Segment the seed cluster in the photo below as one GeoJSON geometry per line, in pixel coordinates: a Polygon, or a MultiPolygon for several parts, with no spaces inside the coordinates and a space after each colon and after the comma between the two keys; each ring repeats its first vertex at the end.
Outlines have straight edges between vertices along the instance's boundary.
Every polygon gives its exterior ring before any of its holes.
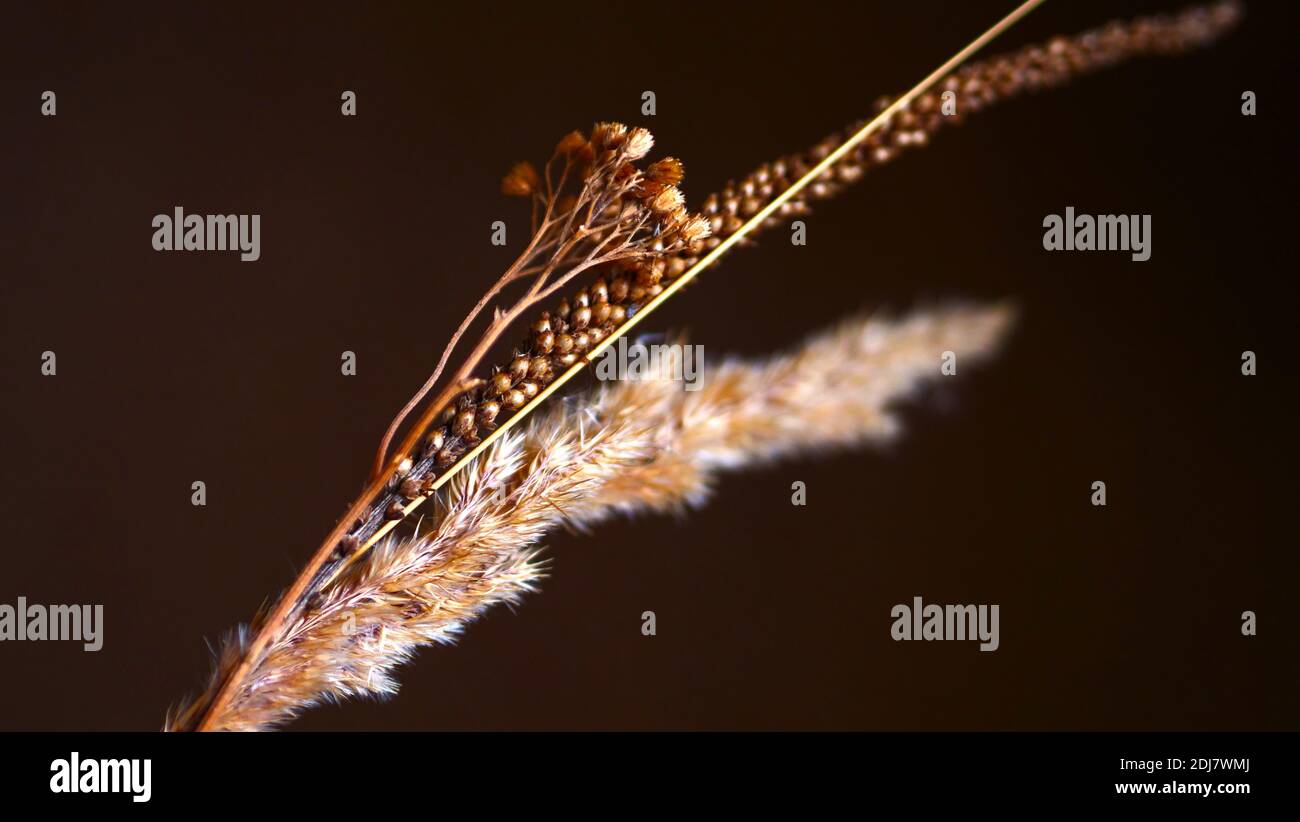
{"type": "MultiPolygon", "coordinates": [[[[595,281],[540,315],[508,364],[495,368],[488,379],[463,392],[449,405],[419,451],[402,461],[389,481],[389,491],[339,544],[338,556],[348,555],[386,519],[402,519],[407,502],[429,493],[436,478],[479,442],[483,435],[519,409],[706,254],[866,123],[863,119],[803,152],[772,161],[706,199],[698,215],[689,214],[677,185],[683,177],[682,163],[671,156],[650,164],[642,171],[631,164],[649,152],[654,140],[648,131],[615,123],[598,123],[588,136],[573,131],[558,143],[554,156],[572,159],[585,171],[589,189],[606,194],[595,213],[604,220],[627,224],[649,219],[656,225],[652,237],[637,252],[598,266],[595,281]]],[[[834,197],[870,169],[889,162],[906,149],[927,144],[930,135],[995,102],[1030,91],[1050,87],[1140,54],[1175,54],[1204,44],[1238,21],[1240,6],[1228,0],[1170,16],[1144,17],[1127,24],[1114,23],[1071,37],[1058,37],[1011,54],[963,66],[930,91],[917,97],[827,172],[786,203],[763,224],[768,228],[809,211],[811,202],[834,197]],[[955,113],[943,114],[944,94],[952,91],[955,113]]],[[[543,201],[550,193],[531,163],[512,166],[501,186],[504,194],[543,201]]],[[[584,195],[554,195],[560,212],[581,210],[584,195]]],[[[876,101],[877,112],[890,105],[890,97],[876,101]]]]}
{"type": "Polygon", "coordinates": [[[706,217],[688,212],[679,185],[684,173],[681,161],[667,156],[640,169],[633,165],[650,151],[654,142],[649,130],[599,122],[588,136],[573,131],[559,142],[544,177],[529,163],[516,163],[503,179],[502,190],[506,195],[533,198],[535,211],[553,215],[536,230],[540,247],[554,249],[548,263],[550,269],[578,266],[596,259],[594,281],[541,314],[507,364],[494,368],[488,378],[468,387],[450,402],[418,451],[402,458],[389,479],[387,492],[379,497],[337,546],[336,557],[350,556],[385,520],[401,520],[410,501],[429,494],[438,478],[501,423],[622,325],[637,309],[662,292],[669,258],[681,252],[699,254],[710,229],[706,217]],[[565,193],[552,184],[551,168],[557,160],[578,171],[582,184],[576,193],[565,193]]]}
{"type": "MultiPolygon", "coordinates": [[[[870,169],[888,163],[906,149],[926,145],[930,135],[995,102],[1027,92],[1059,85],[1073,78],[1142,54],[1175,54],[1203,45],[1237,22],[1242,10],[1237,2],[1224,2],[1190,9],[1177,15],[1140,18],[1129,23],[1114,22],[1072,37],[1055,37],[1043,45],[1032,45],[1014,53],[963,66],[930,91],[914,99],[828,171],[779,208],[762,225],[767,229],[787,222],[789,218],[809,213],[809,203],[834,197],[870,169]],[[951,91],[956,113],[943,114],[944,94],[951,91]]],[[[780,193],[810,170],[868,122],[862,119],[805,151],[764,164],[740,181],[707,198],[700,211],[710,219],[711,236],[701,245],[706,253],[732,234],[780,193]]],[[[668,263],[668,278],[676,277],[698,261],[699,256],[685,250],[668,263]]],[[[883,98],[876,103],[877,113],[891,104],[893,99],[883,98]]]]}

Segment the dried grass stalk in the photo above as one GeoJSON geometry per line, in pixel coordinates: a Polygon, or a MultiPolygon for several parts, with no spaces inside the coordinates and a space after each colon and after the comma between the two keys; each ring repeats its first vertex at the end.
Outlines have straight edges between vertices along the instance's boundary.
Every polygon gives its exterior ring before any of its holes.
{"type": "MultiPolygon", "coordinates": [[[[391,694],[398,688],[392,671],[422,645],[453,642],[467,624],[494,603],[518,601],[539,579],[538,542],[557,525],[583,529],[616,515],[671,510],[703,503],[717,474],[780,458],[888,439],[899,431],[889,406],[938,374],[942,351],[955,351],[965,364],[991,352],[1010,324],[1011,309],[1003,305],[980,308],[961,307],[918,313],[902,321],[859,319],[818,337],[792,353],[759,363],[728,361],[706,374],[701,390],[686,392],[678,382],[662,379],[605,384],[583,404],[560,404],[503,438],[438,493],[433,521],[417,535],[384,540],[364,561],[338,579],[283,631],[213,725],[216,730],[262,730],[277,727],[313,704],[355,696],[391,694]]],[[[245,633],[227,643],[212,686],[244,651],[245,633]]],[[[168,719],[168,727],[184,727],[191,718],[185,709],[168,719]]]]}
{"type": "MultiPolygon", "coordinates": [[[[821,174],[818,167],[835,152],[843,136],[833,135],[808,151],[776,160],[706,200],[700,216],[688,213],[676,185],[682,175],[681,162],[667,157],[641,169],[632,167],[654,144],[648,132],[610,123],[599,123],[589,136],[575,133],[561,140],[543,176],[526,163],[515,166],[503,182],[504,193],[532,198],[534,232],[526,251],[483,297],[452,337],[432,376],[395,419],[380,447],[372,480],[324,541],[274,608],[256,618],[257,633],[228,644],[218,671],[228,679],[168,725],[180,728],[259,727],[276,719],[278,708],[261,711],[271,718],[241,720],[232,699],[277,700],[263,692],[270,680],[257,678],[284,637],[317,613],[341,580],[355,577],[354,564],[375,562],[364,551],[464,464],[464,453],[490,431],[535,396],[542,397],[558,371],[587,348],[626,330],[620,323],[641,310],[660,293],[677,285],[702,254],[739,239],[749,218],[773,210],[765,226],[806,211],[809,202],[834,196],[872,167],[888,161],[904,149],[926,144],[931,133],[997,100],[1058,83],[1135,56],[1178,53],[1211,42],[1239,21],[1242,6],[1234,0],[1222,0],[1172,15],[1143,18],[1030,47],[1008,56],[964,65],[932,88],[937,72],[891,106],[885,102],[880,127],[821,174]],[[586,269],[599,276],[539,318],[508,364],[499,365],[484,379],[471,377],[483,355],[510,323],[586,269]],[[470,354],[431,401],[425,399],[441,375],[452,350],[478,314],[511,283],[532,278],[532,286],[508,309],[498,311],[470,354]],[[406,418],[423,401],[427,405],[390,458],[388,446],[406,418]],[[939,113],[945,91],[957,96],[959,114],[947,118],[939,113]],[[819,177],[800,192],[789,188],[791,181],[816,172],[819,177]],[[562,194],[571,172],[581,185],[576,195],[562,194]]],[[[329,685],[307,700],[373,687],[329,685]]],[[[984,35],[992,36],[1034,4],[1026,3],[984,35]]],[[[311,687],[281,700],[290,712],[311,687]]],[[[651,505],[650,499],[628,499],[627,506],[651,505]]],[[[757,457],[742,451],[741,463],[757,457]]],[[[671,470],[688,471],[687,462],[671,470]]]]}

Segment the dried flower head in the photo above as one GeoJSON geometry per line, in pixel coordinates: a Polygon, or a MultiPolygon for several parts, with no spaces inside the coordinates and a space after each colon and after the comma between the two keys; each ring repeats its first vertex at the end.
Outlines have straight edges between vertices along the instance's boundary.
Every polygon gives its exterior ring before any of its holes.
{"type": "Polygon", "coordinates": [[[502,184],[502,193],[508,196],[523,197],[530,196],[537,191],[541,183],[541,179],[537,171],[530,162],[524,161],[515,164],[503,179],[502,184]]]}
{"type": "Polygon", "coordinates": [[[655,212],[662,215],[672,214],[684,208],[684,197],[681,191],[675,186],[669,186],[663,187],[650,201],[650,208],[655,212]]]}
{"type": "Polygon", "coordinates": [[[563,137],[556,146],[555,154],[559,156],[568,156],[583,149],[588,146],[588,141],[587,137],[575,129],[563,137]]]}
{"type": "Polygon", "coordinates": [[[633,128],[628,134],[624,147],[624,157],[631,161],[639,160],[646,156],[653,147],[654,139],[650,131],[644,128],[633,128]]]}
{"type": "Polygon", "coordinates": [[[626,140],[628,131],[627,125],[614,122],[599,122],[593,128],[591,136],[591,142],[599,150],[614,150],[620,148],[626,140]]]}
{"type": "Polygon", "coordinates": [[[684,166],[680,160],[670,156],[661,159],[651,164],[646,171],[646,179],[665,185],[676,185],[684,178],[684,166]]]}

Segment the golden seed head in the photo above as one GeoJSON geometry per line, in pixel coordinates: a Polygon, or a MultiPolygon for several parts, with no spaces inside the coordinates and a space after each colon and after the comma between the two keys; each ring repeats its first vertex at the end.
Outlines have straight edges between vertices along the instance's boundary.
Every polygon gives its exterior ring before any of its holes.
{"type": "Polygon", "coordinates": [[[651,164],[646,168],[645,175],[646,180],[659,186],[676,186],[684,178],[684,167],[678,159],[671,157],[665,157],[651,164]]]}
{"type": "Polygon", "coordinates": [[[627,136],[624,148],[625,155],[628,159],[633,161],[641,159],[653,148],[654,142],[653,136],[649,130],[640,127],[631,129],[627,136]]]}
{"type": "Polygon", "coordinates": [[[591,346],[591,337],[587,331],[581,331],[573,336],[574,348],[580,353],[588,350],[591,346]]]}
{"type": "Polygon", "coordinates": [[[449,447],[443,447],[438,453],[436,457],[437,465],[442,468],[446,468],[456,461],[456,453],[449,447]]]}
{"type": "Polygon", "coordinates": [[[552,330],[551,318],[549,312],[543,312],[539,319],[532,325],[532,331],[536,334],[547,332],[552,330]]]}
{"type": "Polygon", "coordinates": [[[555,350],[561,354],[567,354],[574,348],[574,338],[568,334],[561,334],[555,338],[555,350]]]}
{"type": "Polygon", "coordinates": [[[500,405],[494,401],[488,401],[481,405],[478,412],[478,421],[484,425],[492,425],[500,411],[500,405]]]}
{"type": "Polygon", "coordinates": [[[588,140],[581,132],[574,130],[563,137],[556,146],[555,153],[561,156],[570,155],[581,150],[588,145],[588,140]]]}
{"type": "Polygon", "coordinates": [[[561,318],[567,319],[570,311],[570,305],[567,298],[562,298],[555,311],[555,315],[561,318]]]}
{"type": "Polygon", "coordinates": [[[506,406],[512,409],[516,409],[520,408],[526,403],[527,399],[523,391],[517,389],[513,389],[505,395],[504,400],[506,406]]]}
{"type": "Polygon", "coordinates": [[[707,238],[711,232],[709,219],[699,215],[694,215],[685,220],[679,227],[678,232],[683,242],[688,244],[707,238]]]}
{"type": "Polygon", "coordinates": [[[610,304],[606,302],[599,303],[591,309],[592,313],[592,321],[596,324],[601,324],[608,320],[611,308],[610,304]]]}
{"type": "Polygon", "coordinates": [[[409,474],[413,466],[412,460],[408,457],[401,460],[396,467],[395,474],[398,477],[404,477],[409,474]]]}
{"type": "Polygon", "coordinates": [[[611,307],[609,321],[617,326],[622,324],[627,319],[627,314],[625,306],[621,305],[615,305],[611,307]]]}
{"type": "Polygon", "coordinates": [[[414,478],[408,478],[401,483],[400,492],[402,496],[408,499],[414,499],[421,496],[423,483],[419,480],[414,478]]]}
{"type": "Polygon", "coordinates": [[[684,197],[679,189],[675,186],[666,186],[652,198],[649,204],[651,209],[657,214],[664,215],[669,215],[684,207],[684,197]]]}
{"type": "Polygon", "coordinates": [[[509,375],[503,372],[500,372],[493,376],[490,385],[490,392],[498,396],[511,388],[513,381],[509,375]]]}
{"type": "Polygon", "coordinates": [[[534,338],[534,345],[537,350],[542,353],[550,353],[555,345],[556,337],[552,331],[548,330],[538,334],[534,338]]]}
{"type": "Polygon", "coordinates": [[[574,329],[581,330],[587,327],[591,320],[592,312],[590,308],[585,306],[575,309],[572,313],[572,325],[574,329]]]}
{"type": "Polygon", "coordinates": [[[581,289],[574,296],[574,307],[577,308],[585,307],[590,305],[590,299],[588,293],[585,289],[581,289]]]}
{"type": "Polygon", "coordinates": [[[538,385],[534,382],[524,381],[518,386],[519,390],[529,399],[536,397],[540,390],[538,385]]]}
{"type": "Polygon", "coordinates": [[[566,368],[571,366],[577,362],[578,356],[576,353],[570,353],[568,354],[562,355],[557,358],[560,364],[566,368]]]}
{"type": "Polygon", "coordinates": [[[528,197],[538,190],[541,182],[538,173],[531,163],[526,161],[515,164],[504,178],[502,182],[502,193],[508,196],[528,197]]]}
{"type": "Polygon", "coordinates": [[[596,304],[608,302],[609,293],[607,284],[604,279],[598,277],[594,282],[590,289],[591,301],[596,304]]]}
{"type": "Polygon", "coordinates": [[[593,127],[591,141],[595,148],[602,150],[611,150],[616,149],[623,145],[627,138],[628,127],[620,123],[610,122],[599,122],[593,127]]]}
{"type": "Polygon", "coordinates": [[[620,303],[625,300],[628,294],[630,284],[628,278],[620,276],[613,279],[610,284],[610,297],[613,302],[620,303]]]}

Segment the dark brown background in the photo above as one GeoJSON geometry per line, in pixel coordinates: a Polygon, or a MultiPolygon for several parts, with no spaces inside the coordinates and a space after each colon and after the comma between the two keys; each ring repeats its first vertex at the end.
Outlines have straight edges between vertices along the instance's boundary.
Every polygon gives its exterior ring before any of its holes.
{"type": "MultiPolygon", "coordinates": [[[[709,355],[768,353],[861,308],[904,309],[943,298],[1017,298],[1024,317],[1002,357],[907,406],[907,436],[886,450],[805,460],[726,479],[709,508],[682,520],[651,518],[549,540],[554,574],[517,612],[494,610],[455,648],[426,651],[404,670],[398,698],[315,710],[297,728],[1096,729],[1299,728],[1295,551],[1294,22],[1284,3],[1255,3],[1244,26],[1219,47],[1179,59],[1142,61],[981,115],[816,210],[804,249],[774,237],[732,258],[662,312],[651,331],[687,327],[709,355]],[[888,609],[913,597],[1001,604],[1001,650],[980,654],[972,643],[893,643],[888,609]],[[1153,214],[1153,259],[1138,265],[1121,254],[1046,254],[1040,221],[1071,204],[1082,211],[1153,214]],[[1259,613],[1259,637],[1239,636],[1241,610],[1259,613]],[[1108,481],[1109,507],[1088,505],[1092,480],[1108,481]],[[1243,89],[1259,94],[1259,117],[1238,115],[1243,89]],[[1240,376],[1240,352],[1259,353],[1259,377],[1240,376]],[[641,637],[639,614],[657,611],[659,636],[641,637]],[[794,479],[808,483],[808,507],[788,504],[794,479]]],[[[286,583],[360,486],[383,426],[424,377],[456,321],[522,242],[520,206],[496,195],[500,174],[516,158],[542,159],[562,132],[606,118],[651,126],[662,149],[686,160],[692,201],[763,160],[807,144],[867,111],[876,96],[905,88],[1011,7],[1010,0],[941,3],[617,5],[466,9],[266,4],[12,10],[6,14],[0,143],[0,357],[3,545],[0,602],[104,603],[105,649],[93,655],[70,643],[0,644],[0,729],[148,729],[208,671],[205,644],[286,583]],[[234,254],[154,253],[150,218],[178,204],[195,213],[261,213],[263,259],[241,264],[234,254]],[[489,246],[487,225],[500,217],[513,227],[510,250],[489,246]],[[358,92],[359,117],[339,116],[341,90],[358,92]],[[58,117],[38,116],[42,90],[58,92],[58,117]],[[359,376],[339,375],[340,351],[359,353],[359,376]],[[39,376],[42,350],[58,352],[58,378],[39,376]],[[642,90],[658,93],[658,117],[638,115],[642,90]],[[207,508],[189,505],[193,480],[208,483],[207,508]]],[[[997,51],[1174,2],[1049,3],[990,50],[997,51]]]]}

